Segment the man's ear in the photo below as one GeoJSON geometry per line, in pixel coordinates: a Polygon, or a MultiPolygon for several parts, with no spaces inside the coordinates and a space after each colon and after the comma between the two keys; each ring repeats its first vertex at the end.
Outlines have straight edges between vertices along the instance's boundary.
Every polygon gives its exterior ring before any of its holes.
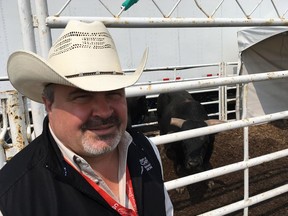
{"type": "Polygon", "coordinates": [[[46,98],[44,97],[42,97],[43,102],[45,107],[45,109],[47,113],[51,111],[52,106],[52,102],[46,98]]]}

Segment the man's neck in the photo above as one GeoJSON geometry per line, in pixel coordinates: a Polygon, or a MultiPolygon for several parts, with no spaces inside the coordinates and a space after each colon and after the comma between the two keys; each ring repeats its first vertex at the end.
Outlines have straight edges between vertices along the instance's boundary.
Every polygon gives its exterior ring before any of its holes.
{"type": "Polygon", "coordinates": [[[105,182],[114,194],[118,197],[119,197],[119,181],[118,177],[119,163],[119,152],[117,147],[115,150],[104,155],[100,156],[96,158],[85,158],[85,159],[90,165],[96,174],[100,176],[105,182]]]}

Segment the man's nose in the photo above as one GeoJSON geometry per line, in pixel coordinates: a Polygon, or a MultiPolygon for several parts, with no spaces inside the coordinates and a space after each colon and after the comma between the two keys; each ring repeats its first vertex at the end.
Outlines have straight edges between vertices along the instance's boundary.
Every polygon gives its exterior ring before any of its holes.
{"type": "Polygon", "coordinates": [[[94,116],[98,116],[102,118],[107,118],[111,116],[113,112],[113,107],[112,109],[111,102],[104,96],[106,95],[98,95],[94,97],[93,102],[93,111],[92,115],[94,116]]]}

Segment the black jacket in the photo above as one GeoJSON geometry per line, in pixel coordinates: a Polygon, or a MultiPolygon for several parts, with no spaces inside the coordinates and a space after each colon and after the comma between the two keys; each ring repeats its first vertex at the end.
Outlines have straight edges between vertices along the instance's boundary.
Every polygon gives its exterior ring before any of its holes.
{"type": "MultiPolygon", "coordinates": [[[[4,216],[79,216],[98,215],[102,216],[115,215],[119,214],[109,206],[106,202],[90,185],[79,173],[65,162],[57,145],[51,135],[48,128],[48,121],[46,117],[44,122],[43,133],[9,161],[0,171],[0,210],[4,216]]],[[[139,215],[156,216],[166,215],[165,210],[165,205],[164,186],[162,178],[160,164],[149,142],[142,134],[135,132],[130,132],[134,141],[129,147],[127,161],[132,181],[139,215]]]]}

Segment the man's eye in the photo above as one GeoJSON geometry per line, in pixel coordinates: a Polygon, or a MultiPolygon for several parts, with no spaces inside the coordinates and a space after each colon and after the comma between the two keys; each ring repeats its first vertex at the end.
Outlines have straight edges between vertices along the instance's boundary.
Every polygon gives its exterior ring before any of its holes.
{"type": "Polygon", "coordinates": [[[122,98],[123,97],[123,93],[122,92],[118,92],[116,90],[115,92],[111,92],[107,95],[110,97],[115,99],[122,98]]]}
{"type": "Polygon", "coordinates": [[[78,103],[82,103],[90,101],[92,96],[88,94],[83,94],[81,95],[76,95],[72,97],[72,101],[78,103]]]}

